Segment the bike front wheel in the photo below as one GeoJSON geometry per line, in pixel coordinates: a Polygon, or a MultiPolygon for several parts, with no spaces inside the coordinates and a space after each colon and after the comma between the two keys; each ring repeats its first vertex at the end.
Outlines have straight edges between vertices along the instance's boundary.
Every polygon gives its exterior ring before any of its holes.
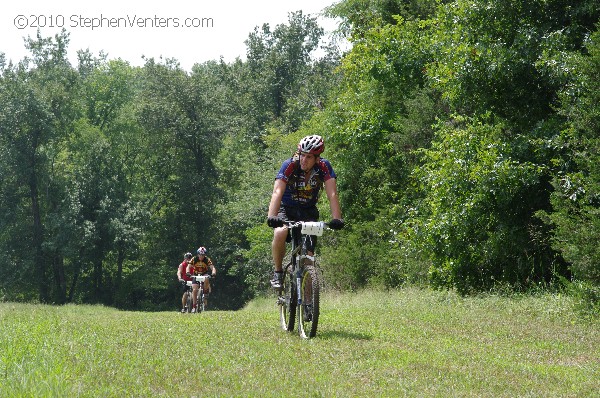
{"type": "Polygon", "coordinates": [[[186,304],[185,309],[186,307],[186,312],[191,312],[192,310],[192,303],[193,305],[192,297],[192,293],[189,291],[187,291],[186,294],[186,298],[185,300],[186,304]]]}
{"type": "Polygon", "coordinates": [[[197,313],[200,313],[204,311],[205,310],[205,306],[204,302],[205,298],[205,295],[203,290],[200,290],[198,294],[197,305],[197,313]]]}
{"type": "Polygon", "coordinates": [[[282,289],[278,295],[278,303],[280,311],[280,321],[282,329],[287,331],[291,331],[294,329],[297,303],[297,290],[288,271],[287,268],[283,274],[282,289]]]}
{"type": "Polygon", "coordinates": [[[302,273],[300,291],[301,298],[299,307],[298,320],[298,332],[302,338],[310,338],[315,337],[317,330],[319,315],[320,283],[320,280],[317,269],[313,266],[306,266],[302,273]]]}

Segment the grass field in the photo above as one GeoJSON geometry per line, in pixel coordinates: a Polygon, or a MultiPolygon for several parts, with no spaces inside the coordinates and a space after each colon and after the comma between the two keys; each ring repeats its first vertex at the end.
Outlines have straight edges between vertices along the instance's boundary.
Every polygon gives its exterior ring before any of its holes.
{"type": "Polygon", "coordinates": [[[326,294],[323,299],[319,333],[315,339],[304,340],[279,328],[274,297],[259,299],[237,312],[211,311],[198,315],[163,312],[153,313],[125,312],[99,306],[51,306],[27,304],[0,303],[0,397],[230,397],[277,396],[324,397],[598,397],[600,389],[600,321],[582,321],[574,315],[569,297],[557,295],[509,298],[495,296],[462,298],[452,293],[412,289],[390,292],[367,291],[354,294],[326,294]]]}

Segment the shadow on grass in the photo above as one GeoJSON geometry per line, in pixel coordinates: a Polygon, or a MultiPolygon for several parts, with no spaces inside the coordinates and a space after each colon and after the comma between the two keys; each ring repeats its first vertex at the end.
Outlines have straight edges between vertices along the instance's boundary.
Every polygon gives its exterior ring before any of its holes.
{"type": "Polygon", "coordinates": [[[359,340],[372,340],[373,336],[363,333],[355,333],[344,331],[326,331],[324,332],[317,332],[317,338],[322,339],[338,339],[359,340]]]}

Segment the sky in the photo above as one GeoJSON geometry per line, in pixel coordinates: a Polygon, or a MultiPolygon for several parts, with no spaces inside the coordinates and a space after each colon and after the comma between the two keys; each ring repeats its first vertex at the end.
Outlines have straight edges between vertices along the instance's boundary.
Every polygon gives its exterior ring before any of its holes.
{"type": "Polygon", "coordinates": [[[222,58],[227,62],[232,62],[238,57],[245,60],[246,48],[244,42],[255,27],[268,23],[273,29],[277,24],[287,23],[289,13],[299,10],[316,17],[327,33],[337,28],[337,21],[320,16],[324,8],[339,0],[255,0],[251,1],[237,0],[148,0],[144,2],[105,0],[87,3],[68,0],[21,0],[4,2],[0,6],[0,53],[4,53],[7,61],[12,60],[15,64],[29,54],[24,45],[24,38],[36,36],[39,29],[43,37],[53,36],[64,28],[70,33],[69,59],[76,66],[76,51],[88,49],[96,56],[102,51],[108,54],[108,59],[120,58],[137,67],[145,64],[142,57],[158,59],[175,58],[180,62],[181,67],[189,71],[194,64],[222,58]]]}

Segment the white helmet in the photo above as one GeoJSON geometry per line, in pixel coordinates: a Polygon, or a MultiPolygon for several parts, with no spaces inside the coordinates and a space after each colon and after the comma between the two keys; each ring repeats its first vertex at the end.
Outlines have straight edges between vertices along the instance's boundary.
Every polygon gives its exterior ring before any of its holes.
{"type": "Polygon", "coordinates": [[[201,255],[205,255],[207,251],[205,247],[199,247],[197,251],[197,254],[201,255]]]}
{"type": "Polygon", "coordinates": [[[311,135],[305,137],[301,139],[300,143],[298,145],[298,150],[303,153],[309,153],[315,155],[321,154],[324,150],[324,142],[322,137],[318,135],[311,135]]]}

